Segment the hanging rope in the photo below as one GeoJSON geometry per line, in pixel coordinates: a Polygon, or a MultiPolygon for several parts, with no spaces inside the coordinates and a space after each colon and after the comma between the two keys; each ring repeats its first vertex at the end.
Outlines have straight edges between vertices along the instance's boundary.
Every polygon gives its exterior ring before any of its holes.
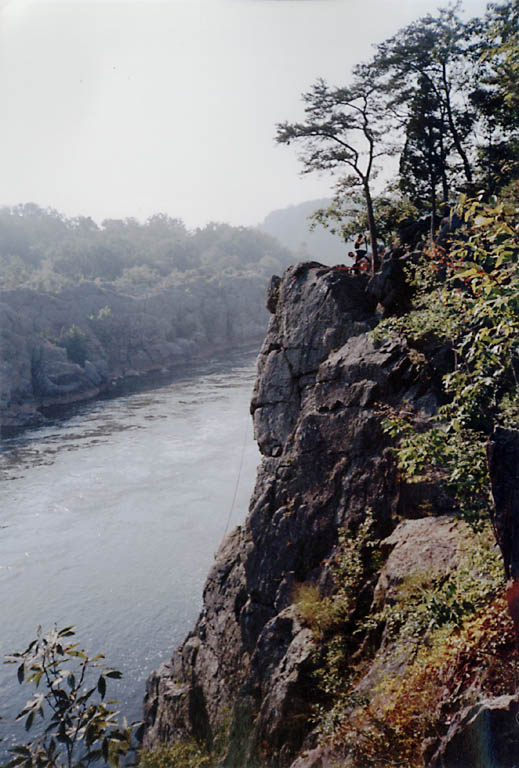
{"type": "Polygon", "coordinates": [[[248,413],[245,422],[245,427],[242,446],[239,468],[230,509],[227,520],[222,539],[226,537],[234,509],[242,471],[247,441],[249,424],[249,417],[248,413]]]}

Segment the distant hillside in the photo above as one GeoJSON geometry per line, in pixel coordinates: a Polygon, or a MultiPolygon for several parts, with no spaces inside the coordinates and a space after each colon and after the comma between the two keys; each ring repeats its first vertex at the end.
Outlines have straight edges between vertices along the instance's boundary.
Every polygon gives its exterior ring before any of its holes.
{"type": "Polygon", "coordinates": [[[319,226],[313,231],[309,231],[309,224],[308,217],[319,208],[327,207],[332,200],[324,198],[309,201],[270,212],[259,226],[260,230],[278,239],[284,246],[298,253],[300,260],[313,259],[331,265],[342,263],[347,260],[347,254],[352,245],[343,243],[339,236],[333,234],[319,226]]]}

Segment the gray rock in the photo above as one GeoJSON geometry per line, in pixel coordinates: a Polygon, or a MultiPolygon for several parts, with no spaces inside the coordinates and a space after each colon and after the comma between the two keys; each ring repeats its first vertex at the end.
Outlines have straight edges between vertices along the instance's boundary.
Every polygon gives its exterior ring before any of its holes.
{"type": "Polygon", "coordinates": [[[519,695],[508,695],[487,699],[460,712],[450,727],[435,755],[427,762],[428,768],[515,768],[519,761],[519,695]]]}
{"type": "Polygon", "coordinates": [[[394,600],[397,591],[407,577],[422,575],[433,578],[447,575],[458,567],[463,556],[463,548],[467,543],[471,531],[466,524],[449,516],[442,516],[402,521],[389,537],[382,542],[382,547],[392,549],[379,575],[374,594],[374,603],[380,607],[386,602],[394,600]]]}
{"type": "Polygon", "coordinates": [[[493,514],[493,523],[499,545],[502,551],[506,575],[515,579],[519,579],[519,485],[517,481],[519,477],[519,431],[497,427],[488,442],[487,452],[492,491],[495,507],[493,514]]]}

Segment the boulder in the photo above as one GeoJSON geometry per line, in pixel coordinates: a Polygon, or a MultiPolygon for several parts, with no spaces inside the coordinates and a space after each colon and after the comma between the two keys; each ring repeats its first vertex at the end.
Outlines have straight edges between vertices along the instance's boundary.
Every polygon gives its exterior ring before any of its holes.
{"type": "Polygon", "coordinates": [[[427,763],[428,768],[516,768],[519,757],[519,694],[486,699],[473,706],[462,710],[451,725],[438,750],[427,763]]]}

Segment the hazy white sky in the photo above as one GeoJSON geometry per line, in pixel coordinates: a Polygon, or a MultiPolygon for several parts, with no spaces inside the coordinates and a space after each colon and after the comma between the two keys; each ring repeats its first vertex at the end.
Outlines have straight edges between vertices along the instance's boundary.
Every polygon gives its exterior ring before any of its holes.
{"type": "MultiPolygon", "coordinates": [[[[95,0],[0,0],[0,102],[4,114],[0,123],[0,205],[31,201],[58,209],[69,215],[90,215],[96,218],[134,216],[143,219],[159,210],[184,219],[190,228],[214,220],[254,225],[273,209],[329,194],[330,178],[301,177],[295,149],[274,144],[275,123],[302,117],[300,95],[320,76],[335,84],[347,83],[352,65],[371,56],[371,47],[421,15],[435,11],[441,0],[177,0],[136,2],[95,0]]],[[[464,0],[467,15],[478,15],[485,9],[485,0],[464,0]]]]}

